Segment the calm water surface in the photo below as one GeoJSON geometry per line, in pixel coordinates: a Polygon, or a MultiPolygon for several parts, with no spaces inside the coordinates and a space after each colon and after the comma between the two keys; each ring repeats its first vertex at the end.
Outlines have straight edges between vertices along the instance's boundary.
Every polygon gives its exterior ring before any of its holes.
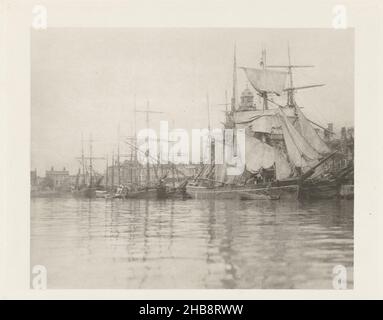
{"type": "Polygon", "coordinates": [[[306,203],[273,201],[175,200],[158,201],[154,200],[85,200],[69,198],[32,198],[31,203],[31,265],[44,265],[48,272],[48,288],[292,288],[332,288],[332,270],[335,265],[342,264],[347,268],[348,288],[353,287],[353,201],[345,200],[323,201],[306,203]]]}

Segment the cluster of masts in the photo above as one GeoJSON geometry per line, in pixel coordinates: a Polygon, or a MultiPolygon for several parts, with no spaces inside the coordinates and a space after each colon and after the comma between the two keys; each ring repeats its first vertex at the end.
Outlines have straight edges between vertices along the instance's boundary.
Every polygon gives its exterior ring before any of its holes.
{"type": "MultiPolygon", "coordinates": [[[[295,107],[296,103],[294,95],[296,90],[318,87],[324,86],[324,84],[318,84],[303,86],[294,86],[293,79],[293,69],[300,68],[311,68],[315,66],[311,65],[296,65],[291,63],[290,51],[290,47],[288,46],[288,65],[275,65],[267,64],[266,54],[266,50],[262,48],[260,64],[261,69],[265,70],[270,69],[283,69],[287,70],[288,77],[289,81],[289,86],[284,88],[283,91],[287,93],[287,101],[286,105],[290,107],[295,107]]],[[[234,112],[238,110],[237,87],[237,73],[236,46],[234,46],[234,52],[233,75],[233,84],[231,104],[231,112],[234,112]]],[[[263,101],[263,110],[268,110],[268,102],[271,102],[278,106],[281,106],[268,98],[270,94],[276,94],[275,92],[264,90],[254,87],[256,91],[257,95],[261,97],[263,101]]],[[[246,70],[251,68],[239,67],[246,70]]],[[[226,109],[227,113],[229,111],[226,109]]]]}
{"type": "MultiPolygon", "coordinates": [[[[112,161],[110,182],[112,187],[116,184],[121,186],[121,158],[130,158],[130,162],[141,169],[141,164],[138,164],[138,158],[137,154],[143,151],[138,148],[136,135],[137,127],[136,115],[139,113],[145,114],[145,119],[146,127],[149,128],[150,122],[150,114],[163,114],[164,112],[150,109],[149,101],[147,101],[146,108],[141,110],[136,108],[136,104],[134,104],[134,128],[135,136],[126,136],[122,137],[120,133],[120,126],[118,126],[117,135],[117,150],[116,155],[114,149],[112,152],[112,161]],[[130,153],[124,154],[120,152],[120,146],[121,138],[123,138],[125,143],[130,147],[130,153]],[[117,181],[114,181],[115,177],[114,170],[117,169],[117,181]]],[[[83,184],[92,187],[96,183],[96,179],[103,176],[94,170],[93,164],[95,160],[102,160],[106,161],[105,184],[108,185],[108,178],[109,158],[107,155],[104,157],[97,157],[93,156],[93,151],[92,144],[94,141],[91,135],[87,141],[81,136],[82,143],[81,152],[81,157],[76,158],[80,161],[81,167],[79,174],[82,172],[83,181],[80,182],[83,184]],[[84,142],[89,142],[89,155],[85,157],[84,146],[84,142]]],[[[146,161],[146,166],[145,170],[146,172],[145,183],[148,188],[151,181],[150,172],[150,162],[158,163],[160,159],[155,159],[147,153],[143,155],[153,161],[146,161]]],[[[171,170],[174,176],[179,173],[179,170],[175,168],[173,163],[169,161],[171,165],[171,170]]],[[[141,183],[141,176],[136,176],[132,182],[139,184],[141,183]]],[[[171,143],[175,141],[167,141],[171,143]]]]}
{"type": "MultiPolygon", "coordinates": [[[[263,110],[269,110],[269,101],[279,107],[298,107],[295,98],[295,92],[298,90],[323,86],[325,84],[318,84],[303,86],[294,86],[293,77],[293,69],[302,68],[311,68],[315,66],[311,65],[296,65],[291,63],[290,50],[288,45],[287,55],[288,55],[288,65],[275,65],[267,64],[266,50],[262,49],[260,64],[261,69],[265,71],[271,69],[283,69],[287,71],[288,79],[289,82],[288,87],[283,88],[283,92],[287,92],[287,101],[285,106],[280,105],[271,99],[269,96],[275,94],[279,96],[279,94],[275,92],[262,89],[253,85],[257,95],[261,97],[263,102],[263,110]]],[[[82,136],[82,153],[81,157],[77,158],[80,162],[82,167],[83,183],[92,186],[95,182],[94,180],[101,175],[94,170],[93,162],[96,160],[106,160],[106,175],[108,172],[108,156],[104,157],[94,157],[92,153],[92,146],[93,140],[90,134],[89,141],[89,156],[85,156],[84,151],[84,140],[82,136]]],[[[127,155],[120,153],[120,131],[118,126],[118,138],[116,160],[113,151],[112,156],[112,169],[117,165],[118,175],[118,184],[120,184],[121,177],[120,170],[120,159],[128,156],[133,163],[137,163],[137,152],[139,152],[137,145],[136,136],[125,137],[125,141],[131,148],[131,153],[127,155]]],[[[237,69],[236,46],[234,46],[233,81],[231,104],[231,111],[228,110],[227,93],[225,91],[226,100],[225,104],[226,108],[225,112],[228,117],[239,110],[239,105],[237,97],[237,69]]],[[[162,114],[163,112],[150,109],[148,100],[145,110],[140,110],[136,108],[136,104],[134,104],[134,129],[135,135],[137,130],[136,119],[136,113],[145,113],[146,127],[149,128],[149,118],[150,114],[162,114]]],[[[150,180],[150,174],[149,161],[146,161],[146,183],[149,184],[150,180]]],[[[207,94],[207,106],[208,126],[210,130],[209,96],[207,94]]],[[[327,129],[310,120],[310,122],[324,130],[328,130],[327,129]]],[[[243,69],[252,69],[250,68],[239,67],[243,69]]],[[[114,179],[114,172],[111,177],[114,179]]]]}
{"type": "MultiPolygon", "coordinates": [[[[262,106],[263,111],[269,109],[269,103],[273,104],[277,107],[282,107],[298,108],[295,98],[295,94],[297,90],[306,89],[325,86],[322,84],[316,84],[301,86],[295,86],[293,80],[293,69],[304,68],[313,68],[315,65],[299,65],[291,63],[290,47],[288,44],[287,50],[288,64],[284,65],[277,65],[267,64],[267,60],[266,49],[262,49],[260,62],[259,64],[261,69],[265,71],[269,70],[282,69],[287,71],[288,79],[288,86],[283,88],[283,92],[287,93],[286,105],[279,104],[269,97],[274,94],[280,96],[278,93],[258,88],[253,86],[258,96],[261,97],[263,105],[262,106]]],[[[240,109],[240,104],[237,97],[237,68],[246,69],[250,69],[252,68],[237,67],[236,49],[236,45],[234,45],[233,70],[233,83],[231,103],[231,108],[230,112],[227,108],[229,104],[227,102],[227,92],[225,92],[226,100],[225,104],[226,108],[225,112],[227,117],[231,116],[240,109]]],[[[329,133],[330,134],[335,134],[315,122],[308,119],[311,123],[329,133]]]]}

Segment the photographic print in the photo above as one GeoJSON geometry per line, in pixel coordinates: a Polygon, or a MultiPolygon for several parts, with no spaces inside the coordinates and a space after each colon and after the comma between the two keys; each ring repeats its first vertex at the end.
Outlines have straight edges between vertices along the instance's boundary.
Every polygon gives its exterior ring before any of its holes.
{"type": "Polygon", "coordinates": [[[37,270],[44,280],[31,278],[31,287],[44,286],[49,289],[353,289],[354,264],[354,29],[170,28],[64,28],[31,29],[31,80],[30,263],[32,272],[37,270]]]}

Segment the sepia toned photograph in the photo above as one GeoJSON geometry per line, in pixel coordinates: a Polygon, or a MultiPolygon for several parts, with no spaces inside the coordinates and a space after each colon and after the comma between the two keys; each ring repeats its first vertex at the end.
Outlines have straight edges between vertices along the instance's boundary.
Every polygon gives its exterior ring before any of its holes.
{"type": "Polygon", "coordinates": [[[31,277],[30,288],[67,289],[354,289],[354,29],[172,28],[48,28],[43,30],[30,29],[31,142],[30,195],[30,265],[32,274],[39,274],[39,278],[31,277]]]}

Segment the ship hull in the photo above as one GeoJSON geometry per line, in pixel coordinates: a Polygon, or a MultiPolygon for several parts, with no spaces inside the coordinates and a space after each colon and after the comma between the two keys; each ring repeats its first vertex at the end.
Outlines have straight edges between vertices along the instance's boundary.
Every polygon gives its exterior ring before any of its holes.
{"type": "Polygon", "coordinates": [[[95,197],[98,198],[106,198],[108,195],[107,191],[102,190],[101,192],[101,190],[97,190],[95,193],[95,197]]]}
{"type": "Polygon", "coordinates": [[[185,191],[185,190],[174,189],[170,189],[165,187],[159,187],[157,190],[157,199],[182,199],[184,200],[190,198],[190,197],[185,191]]]}
{"type": "Polygon", "coordinates": [[[261,188],[259,187],[251,187],[245,186],[237,187],[216,187],[212,188],[200,186],[186,186],[186,193],[195,199],[248,199],[252,198],[254,200],[260,199],[264,200],[268,198],[269,200],[280,199],[298,199],[299,189],[297,185],[290,185],[292,186],[270,187],[261,188]]]}
{"type": "Polygon", "coordinates": [[[79,198],[95,198],[96,196],[96,189],[94,188],[83,188],[85,189],[76,190],[72,191],[73,196],[79,198]]]}
{"type": "Polygon", "coordinates": [[[157,198],[157,189],[150,189],[146,190],[147,189],[143,190],[128,192],[125,197],[125,198],[130,199],[153,199],[157,198]]]}
{"type": "Polygon", "coordinates": [[[340,197],[340,190],[341,186],[338,181],[318,181],[312,182],[304,182],[300,190],[299,199],[332,199],[340,197]]]}

